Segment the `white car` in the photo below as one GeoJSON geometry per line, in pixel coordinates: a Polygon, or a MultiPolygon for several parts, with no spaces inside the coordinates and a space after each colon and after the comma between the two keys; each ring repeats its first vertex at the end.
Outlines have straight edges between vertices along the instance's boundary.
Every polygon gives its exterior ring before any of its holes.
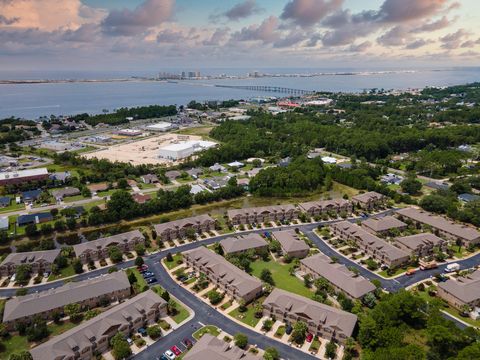
{"type": "Polygon", "coordinates": [[[164,354],[169,360],[173,360],[177,357],[176,356],[171,350],[167,350],[164,354]]]}

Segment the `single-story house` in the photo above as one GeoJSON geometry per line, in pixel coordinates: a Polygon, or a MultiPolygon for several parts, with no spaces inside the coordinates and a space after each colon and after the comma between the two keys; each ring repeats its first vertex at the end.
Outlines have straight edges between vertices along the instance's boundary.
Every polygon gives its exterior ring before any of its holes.
{"type": "Polygon", "coordinates": [[[152,174],[142,175],[141,179],[143,183],[148,184],[158,183],[159,181],[158,177],[154,174],[152,174]]]}
{"type": "Polygon", "coordinates": [[[2,208],[10,206],[11,200],[11,198],[9,197],[0,197],[0,207],[2,207],[2,208]]]}
{"type": "Polygon", "coordinates": [[[41,195],[42,191],[41,189],[37,189],[35,190],[31,190],[22,192],[22,197],[23,201],[27,203],[36,201],[40,195],[41,195]]]}
{"type": "Polygon", "coordinates": [[[38,213],[22,215],[19,215],[17,219],[17,224],[18,226],[22,226],[30,224],[37,224],[46,222],[54,220],[53,219],[53,215],[49,212],[45,212],[43,213],[38,213]]]}

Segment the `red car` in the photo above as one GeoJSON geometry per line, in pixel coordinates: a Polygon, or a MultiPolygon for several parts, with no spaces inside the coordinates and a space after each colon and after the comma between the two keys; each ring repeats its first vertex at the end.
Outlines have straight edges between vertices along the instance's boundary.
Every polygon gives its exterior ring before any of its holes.
{"type": "Polygon", "coordinates": [[[306,341],[309,342],[311,342],[313,339],[313,335],[312,333],[308,333],[306,337],[306,341]]]}
{"type": "Polygon", "coordinates": [[[142,265],[138,267],[137,268],[138,271],[144,271],[148,269],[148,266],[145,264],[142,265]]]}
{"type": "Polygon", "coordinates": [[[178,347],[174,345],[175,346],[172,346],[170,350],[177,356],[181,354],[182,353],[181,351],[178,347]]]}

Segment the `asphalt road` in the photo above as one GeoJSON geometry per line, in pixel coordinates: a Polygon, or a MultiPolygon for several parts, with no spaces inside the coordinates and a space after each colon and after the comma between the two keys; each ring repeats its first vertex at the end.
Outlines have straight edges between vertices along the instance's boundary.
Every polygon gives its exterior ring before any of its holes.
{"type": "MultiPolygon", "coordinates": [[[[168,252],[175,253],[191,250],[200,246],[209,245],[228,237],[233,234],[226,234],[196,242],[189,243],[173,248],[166,249],[154,254],[143,257],[149,267],[155,274],[159,284],[175,297],[192,309],[195,313],[194,318],[170,334],[158,341],[136,356],[135,359],[155,359],[172,346],[177,345],[182,351],[185,347],[181,342],[186,338],[193,340],[191,334],[204,324],[214,325],[232,335],[241,332],[248,336],[251,344],[255,344],[264,349],[271,346],[277,347],[284,359],[309,359],[313,357],[287,345],[262,335],[238,324],[194,296],[175,282],[166,271],[160,263],[161,259],[165,257],[168,252]]],[[[299,228],[325,255],[338,257],[338,262],[350,267],[354,267],[358,269],[361,275],[371,280],[376,279],[380,281],[384,289],[390,292],[394,292],[444,271],[447,264],[443,264],[436,269],[425,271],[419,271],[411,276],[404,275],[394,279],[385,279],[373,273],[351,260],[336,252],[314,233],[314,229],[320,225],[326,225],[335,221],[289,226],[288,228],[299,228]]],[[[29,287],[29,293],[37,292],[59,287],[64,284],[64,280],[50,283],[29,287]]],[[[106,267],[76,276],[74,281],[80,281],[107,273],[110,268],[106,267]]],[[[469,268],[480,264],[480,253],[468,259],[455,261],[460,264],[461,269],[469,268]]],[[[0,289],[0,297],[10,297],[15,295],[16,289],[0,289]]],[[[134,266],[134,261],[130,260],[116,265],[119,270],[134,266]]],[[[244,233],[260,233],[285,229],[283,226],[282,228],[251,230],[244,233]]],[[[456,323],[459,327],[464,328],[464,324],[455,319],[445,315],[456,323]]],[[[394,210],[387,210],[380,215],[387,215],[394,210]]]]}

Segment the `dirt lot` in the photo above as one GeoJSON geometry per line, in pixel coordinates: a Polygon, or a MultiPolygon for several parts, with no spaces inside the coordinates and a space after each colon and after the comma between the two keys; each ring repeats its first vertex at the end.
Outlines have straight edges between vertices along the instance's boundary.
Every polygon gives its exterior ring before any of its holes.
{"type": "Polygon", "coordinates": [[[111,146],[105,149],[83,154],[82,156],[88,159],[95,158],[102,159],[106,159],[113,162],[115,161],[132,163],[132,165],[147,164],[174,164],[174,162],[164,159],[158,158],[158,151],[160,147],[166,146],[178,140],[201,140],[202,137],[169,133],[137,141],[133,140],[129,142],[111,146]]]}

